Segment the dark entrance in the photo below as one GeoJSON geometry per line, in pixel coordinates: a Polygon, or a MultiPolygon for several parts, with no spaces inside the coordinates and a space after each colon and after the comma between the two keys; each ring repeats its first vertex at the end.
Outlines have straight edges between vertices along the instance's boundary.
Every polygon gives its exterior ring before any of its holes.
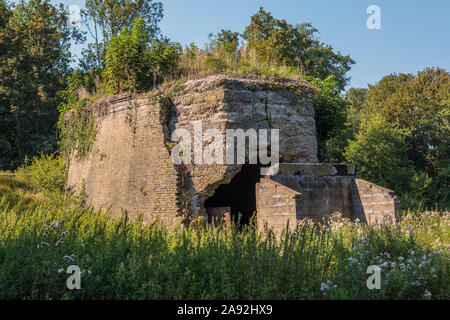
{"type": "Polygon", "coordinates": [[[213,195],[205,201],[205,208],[220,207],[231,207],[231,217],[236,224],[240,213],[241,215],[240,225],[247,224],[256,210],[256,192],[255,188],[256,184],[260,179],[260,165],[243,164],[240,172],[233,177],[229,184],[223,184],[218,187],[213,195]]]}

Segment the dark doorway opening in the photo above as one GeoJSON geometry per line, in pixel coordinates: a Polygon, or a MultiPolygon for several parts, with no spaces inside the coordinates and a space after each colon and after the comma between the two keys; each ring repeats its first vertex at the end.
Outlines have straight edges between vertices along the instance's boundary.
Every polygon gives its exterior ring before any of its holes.
{"type": "Polygon", "coordinates": [[[231,207],[231,219],[236,223],[238,223],[238,217],[241,215],[240,225],[244,225],[249,223],[250,219],[256,210],[256,184],[260,179],[260,165],[244,164],[242,167],[240,172],[233,177],[229,184],[223,184],[218,187],[213,195],[205,201],[205,208],[222,207],[231,207]]]}

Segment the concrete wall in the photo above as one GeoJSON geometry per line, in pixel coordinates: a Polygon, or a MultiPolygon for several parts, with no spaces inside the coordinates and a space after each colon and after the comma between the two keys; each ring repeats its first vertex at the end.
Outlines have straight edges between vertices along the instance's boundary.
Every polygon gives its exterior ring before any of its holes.
{"type": "Polygon", "coordinates": [[[276,182],[268,178],[263,178],[256,185],[257,222],[259,230],[262,230],[266,227],[272,228],[275,233],[279,234],[289,226],[289,230],[295,228],[297,221],[297,215],[296,210],[297,206],[296,201],[301,195],[300,193],[276,182]]]}
{"type": "MultiPolygon", "coordinates": [[[[270,81],[241,78],[231,78],[223,76],[210,76],[205,78],[187,81],[184,85],[184,89],[174,97],[174,115],[170,118],[168,126],[169,137],[175,129],[187,129],[193,137],[193,121],[202,121],[203,131],[210,129],[217,129],[225,136],[226,129],[255,129],[255,130],[272,128],[279,129],[280,140],[280,162],[317,162],[317,144],[313,100],[313,91],[311,87],[300,82],[274,83],[270,81]]],[[[190,202],[190,210],[198,214],[205,214],[203,206],[204,201],[213,194],[218,185],[230,182],[234,175],[239,172],[241,165],[220,165],[197,164],[186,166],[188,185],[186,192],[190,202]]],[[[203,141],[203,149],[211,143],[203,141]]],[[[226,149],[224,146],[223,150],[225,158],[226,149]]]]}
{"type": "Polygon", "coordinates": [[[88,196],[88,201],[97,208],[111,208],[111,215],[120,216],[122,207],[128,211],[130,218],[134,218],[137,212],[144,213],[144,221],[150,221],[160,216],[168,223],[173,224],[179,223],[178,190],[178,173],[171,160],[164,142],[163,130],[159,120],[159,106],[148,104],[147,99],[139,98],[114,104],[114,100],[110,101],[107,111],[96,120],[97,126],[97,136],[90,156],[84,160],[71,159],[67,184],[69,189],[76,190],[84,184],[85,191],[88,196]]]}
{"type": "Polygon", "coordinates": [[[395,213],[399,212],[400,208],[400,202],[393,191],[361,179],[355,178],[352,186],[354,218],[370,224],[375,223],[381,223],[390,220],[395,220],[395,213]]]}
{"type": "MultiPolygon", "coordinates": [[[[300,82],[274,83],[270,81],[239,78],[230,79],[224,76],[212,76],[188,81],[175,90],[171,87],[162,88],[161,93],[171,97],[173,104],[168,114],[161,109],[154,92],[130,97],[126,95],[109,97],[96,103],[107,106],[96,119],[97,133],[91,154],[84,161],[71,157],[67,189],[78,190],[84,184],[89,202],[97,208],[111,208],[112,215],[119,216],[122,208],[128,211],[131,218],[140,211],[147,222],[159,216],[170,225],[178,223],[181,219],[179,215],[187,213],[205,215],[204,201],[211,196],[220,184],[229,182],[240,169],[241,165],[201,164],[177,166],[173,165],[168,146],[172,132],[180,128],[188,130],[193,138],[193,121],[202,121],[203,131],[212,128],[224,133],[227,128],[256,129],[276,128],[280,130],[280,160],[287,161],[317,162],[317,150],[312,87],[300,82]]],[[[203,150],[211,142],[203,141],[203,150]]]]}
{"type": "MultiPolygon", "coordinates": [[[[304,218],[311,218],[317,221],[330,217],[335,212],[339,212],[344,218],[355,219],[370,223],[379,223],[389,219],[394,220],[399,209],[399,201],[394,192],[390,190],[357,178],[355,165],[339,165],[315,163],[311,164],[281,164],[278,173],[265,179],[274,181],[285,187],[282,194],[274,187],[264,187],[257,190],[264,193],[259,196],[261,204],[257,203],[258,207],[265,208],[262,212],[258,211],[258,218],[267,221],[276,220],[277,224],[281,224],[280,215],[268,199],[276,199],[281,197],[289,191],[291,196],[295,196],[295,215],[297,220],[304,218]]],[[[293,208],[289,207],[291,215],[293,208]]],[[[284,219],[285,226],[288,219],[284,219]]],[[[266,181],[264,185],[270,185],[266,181]]]]}

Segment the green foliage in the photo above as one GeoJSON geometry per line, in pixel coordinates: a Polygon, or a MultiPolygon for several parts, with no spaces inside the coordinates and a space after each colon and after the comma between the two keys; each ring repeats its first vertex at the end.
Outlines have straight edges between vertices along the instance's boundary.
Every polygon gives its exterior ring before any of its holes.
{"type": "Polygon", "coordinates": [[[54,128],[58,117],[57,106],[60,102],[57,92],[65,86],[64,78],[69,73],[70,53],[70,46],[73,40],[77,42],[82,41],[83,37],[77,30],[69,28],[67,21],[67,12],[63,6],[55,6],[46,0],[31,0],[20,2],[11,9],[5,1],[0,1],[0,125],[2,129],[0,133],[0,169],[15,168],[23,162],[26,156],[31,157],[41,152],[48,153],[55,151],[57,144],[57,136],[54,128]]]}
{"type": "Polygon", "coordinates": [[[317,88],[316,93],[315,106],[316,112],[315,116],[316,122],[316,127],[319,145],[319,157],[323,162],[328,160],[333,157],[329,155],[332,150],[332,140],[344,127],[345,118],[346,114],[347,102],[343,96],[339,92],[338,84],[333,75],[323,80],[311,77],[305,77],[306,80],[317,88]]]}
{"type": "Polygon", "coordinates": [[[22,167],[18,168],[16,173],[19,179],[20,180],[27,183],[35,189],[33,190],[56,192],[63,192],[65,183],[67,176],[67,164],[64,158],[60,156],[56,156],[54,153],[50,155],[41,155],[38,159],[38,157],[33,158],[30,162],[23,165],[22,167]]]}
{"type": "Polygon", "coordinates": [[[415,172],[412,176],[412,182],[409,188],[403,187],[394,190],[401,193],[403,206],[415,208],[420,206],[430,208],[440,207],[449,209],[449,184],[450,132],[449,120],[450,110],[449,96],[450,86],[450,75],[446,70],[439,68],[428,68],[415,74],[390,74],[368,89],[352,89],[348,91],[347,97],[350,102],[350,106],[347,110],[346,132],[340,132],[341,135],[352,136],[352,140],[364,127],[362,121],[363,115],[380,115],[392,126],[409,134],[403,136],[403,142],[402,155],[405,149],[407,158],[403,166],[398,163],[399,167],[408,168],[412,165],[415,172]]]}
{"type": "Polygon", "coordinates": [[[145,29],[142,19],[136,19],[131,28],[123,28],[120,35],[112,36],[111,41],[107,43],[105,61],[106,59],[106,67],[103,72],[103,78],[106,79],[108,89],[113,93],[121,91],[133,91],[141,89],[138,86],[143,84],[148,71],[143,68],[145,65],[145,57],[149,39],[145,29]]]}
{"type": "Polygon", "coordinates": [[[149,45],[150,37],[146,30],[142,19],[135,19],[133,26],[130,28],[124,28],[120,34],[112,37],[111,41],[107,44],[106,57],[106,67],[103,72],[103,76],[106,81],[108,91],[112,93],[127,91],[136,91],[148,89],[152,79],[154,86],[159,81],[173,74],[177,68],[179,57],[181,53],[181,47],[176,43],[171,43],[167,39],[155,40],[149,45]]]}
{"type": "Polygon", "coordinates": [[[417,168],[424,170],[431,176],[436,176],[439,171],[447,168],[450,155],[450,128],[449,124],[450,106],[449,100],[450,86],[450,75],[446,70],[438,68],[434,69],[428,68],[415,74],[394,74],[386,76],[375,85],[370,87],[367,94],[367,100],[363,107],[364,112],[380,113],[390,122],[401,128],[409,130],[411,133],[407,141],[409,156],[417,168]]]}
{"type": "Polygon", "coordinates": [[[449,242],[450,222],[448,214],[424,213],[420,219],[416,213],[404,216],[398,224],[381,227],[365,225],[334,217],[328,225],[316,226],[310,221],[303,221],[296,230],[284,234],[278,241],[271,232],[258,232],[250,225],[241,231],[219,227],[211,228],[193,224],[186,230],[167,230],[157,222],[142,224],[142,216],[135,222],[130,222],[125,214],[120,220],[109,218],[106,212],[98,212],[82,206],[79,198],[62,198],[57,194],[28,204],[8,202],[0,181],[0,299],[426,299],[449,299],[448,268],[448,249],[444,246],[449,242]],[[381,290],[370,290],[366,288],[367,267],[374,264],[382,268],[381,290]],[[66,268],[73,264],[84,270],[81,280],[81,290],[68,290],[66,268]]]}
{"type": "Polygon", "coordinates": [[[306,76],[324,80],[333,75],[340,92],[347,83],[346,73],[354,62],[349,56],[343,56],[339,53],[335,53],[331,47],[320,42],[314,35],[318,31],[307,22],[294,27],[283,20],[276,19],[262,8],[257,13],[251,17],[251,22],[242,35],[245,43],[239,47],[239,33],[228,30],[222,30],[216,35],[210,33],[210,40],[204,50],[200,50],[193,44],[186,48],[182,58],[181,73],[187,77],[210,72],[227,72],[248,75],[259,75],[278,78],[302,79],[306,76]]]}
{"type": "Polygon", "coordinates": [[[334,75],[341,91],[349,80],[345,75],[354,62],[349,56],[344,56],[339,53],[334,53],[332,47],[324,44],[317,40],[314,35],[317,31],[310,23],[305,23],[294,26],[289,24],[284,20],[279,20],[275,18],[261,7],[258,13],[251,17],[251,23],[244,31],[243,36],[249,50],[254,50],[259,60],[269,65],[283,65],[297,68],[303,75],[315,77],[323,80],[330,75],[334,75]]]}
{"type": "Polygon", "coordinates": [[[182,51],[181,47],[178,43],[170,42],[168,39],[164,38],[162,39],[154,40],[151,45],[148,51],[146,60],[147,59],[151,74],[153,79],[153,84],[156,88],[156,84],[168,79],[177,77],[178,71],[178,65],[182,51]]]}
{"type": "Polygon", "coordinates": [[[226,30],[222,29],[220,33],[217,34],[217,38],[214,40],[216,44],[217,47],[224,50],[227,55],[231,56],[236,55],[238,54],[239,44],[239,33],[237,32],[233,32],[230,30],[226,30]]]}
{"type": "Polygon", "coordinates": [[[79,89],[90,85],[91,78],[87,75],[83,75],[80,71],[75,70],[72,75],[68,77],[68,85],[66,89],[59,92],[64,101],[58,107],[60,114],[59,120],[57,125],[59,132],[60,139],[59,144],[61,152],[67,159],[72,154],[78,158],[86,158],[90,152],[96,136],[95,116],[96,112],[92,107],[89,98],[79,98],[79,89]]]}
{"type": "Polygon", "coordinates": [[[83,72],[89,72],[93,71],[99,75],[106,65],[105,56],[105,51],[106,45],[113,37],[118,35],[122,29],[130,26],[136,18],[141,18],[143,22],[145,30],[150,39],[155,39],[159,32],[158,22],[163,18],[163,9],[161,3],[150,0],[86,0],[85,4],[85,8],[82,12],[82,16],[84,24],[93,40],[83,52],[83,59],[80,61],[83,72]]]}
{"type": "Polygon", "coordinates": [[[374,116],[367,119],[362,123],[362,126],[354,141],[350,141],[345,153],[346,158],[349,162],[357,165],[359,176],[362,178],[381,185],[399,192],[410,190],[412,177],[414,172],[407,157],[405,139],[407,133],[403,130],[394,127],[380,116],[374,116]]]}

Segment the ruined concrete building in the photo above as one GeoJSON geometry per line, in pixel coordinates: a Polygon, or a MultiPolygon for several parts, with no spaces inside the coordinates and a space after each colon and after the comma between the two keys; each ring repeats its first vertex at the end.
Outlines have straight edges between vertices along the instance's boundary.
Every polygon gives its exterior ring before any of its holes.
{"type": "MultiPolygon", "coordinates": [[[[318,218],[326,217],[337,211],[346,217],[373,223],[387,218],[394,219],[400,202],[392,191],[358,178],[354,165],[319,164],[314,113],[314,89],[303,82],[290,81],[278,82],[251,79],[227,77],[222,75],[187,81],[163,90],[158,94],[112,96],[98,102],[99,111],[95,118],[97,131],[90,155],[84,159],[71,158],[67,185],[69,189],[75,190],[83,186],[89,202],[97,208],[109,208],[112,215],[120,215],[123,208],[132,219],[138,212],[143,214],[145,222],[158,218],[170,225],[180,224],[186,217],[214,215],[228,211],[234,219],[240,212],[245,223],[255,211],[258,224],[280,229],[288,225],[293,226],[303,217],[318,218]],[[216,129],[225,135],[226,129],[279,129],[279,170],[274,174],[261,177],[260,170],[261,164],[174,164],[170,155],[174,142],[170,140],[174,130],[182,128],[192,133],[194,121],[202,121],[203,130],[216,129]]],[[[202,141],[204,147],[212,142],[202,141]]]]}

